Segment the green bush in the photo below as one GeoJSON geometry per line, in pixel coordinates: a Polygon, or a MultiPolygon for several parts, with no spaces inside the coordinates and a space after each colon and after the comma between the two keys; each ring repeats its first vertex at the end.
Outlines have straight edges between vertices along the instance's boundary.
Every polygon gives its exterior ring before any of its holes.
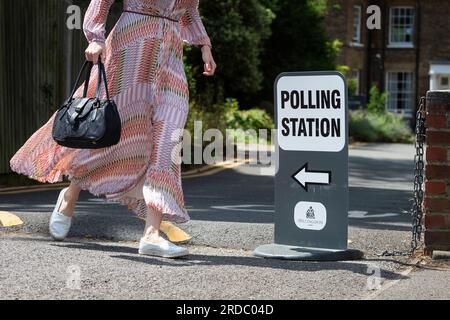
{"type": "Polygon", "coordinates": [[[355,141],[374,142],[410,143],[413,142],[413,136],[411,131],[406,122],[401,115],[396,114],[389,112],[370,112],[362,109],[354,111],[350,111],[349,116],[349,127],[350,135],[355,141]]]}
{"type": "Polygon", "coordinates": [[[260,129],[274,129],[274,124],[272,118],[266,111],[258,108],[254,108],[247,110],[239,110],[239,103],[234,99],[227,99],[226,104],[226,112],[225,116],[227,129],[241,129],[234,131],[233,137],[228,137],[235,139],[239,142],[252,143],[269,143],[271,137],[269,131],[267,134],[267,141],[264,141],[261,137],[257,137],[260,129]],[[253,134],[248,134],[253,132],[248,130],[254,130],[253,134]]]}
{"type": "Polygon", "coordinates": [[[241,129],[245,130],[252,129],[256,130],[263,129],[273,129],[274,125],[273,121],[270,115],[264,110],[258,108],[254,108],[247,110],[239,110],[239,106],[237,101],[233,99],[228,99],[225,104],[226,106],[226,120],[227,128],[236,129],[241,129]]]}
{"type": "Polygon", "coordinates": [[[209,108],[204,107],[191,99],[189,112],[188,117],[185,128],[187,130],[193,135],[194,131],[194,125],[195,121],[202,121],[202,134],[209,129],[219,129],[224,134],[227,127],[226,118],[226,110],[227,106],[224,104],[217,104],[209,108]]]}
{"type": "MultiPolygon", "coordinates": [[[[191,143],[196,143],[195,138],[200,138],[194,136],[195,124],[196,121],[202,121],[202,131],[201,136],[203,136],[208,129],[219,129],[225,138],[226,121],[225,120],[225,104],[220,104],[212,106],[214,108],[206,108],[201,105],[194,100],[190,100],[188,118],[186,124],[185,129],[190,133],[191,143]]],[[[182,166],[183,170],[188,170],[197,168],[202,165],[193,164],[194,160],[194,153],[191,148],[191,155],[190,164],[184,163],[183,161],[182,166]]],[[[206,148],[205,147],[212,142],[202,141],[202,148],[206,148]]]]}
{"type": "MultiPolygon", "coordinates": [[[[234,136],[229,138],[233,138],[239,141],[244,141],[254,143],[258,142],[258,137],[254,136],[249,136],[244,132],[247,130],[254,130],[258,133],[258,129],[274,129],[274,124],[272,118],[266,111],[258,108],[254,108],[247,110],[240,110],[238,101],[236,99],[228,98],[224,104],[216,104],[208,108],[201,107],[198,103],[191,100],[189,114],[186,126],[186,128],[193,136],[194,130],[194,125],[195,121],[202,121],[202,133],[209,129],[219,129],[225,138],[226,136],[226,129],[240,129],[243,131],[236,130],[234,136]]],[[[270,135],[268,132],[268,137],[270,141],[270,135]]],[[[265,141],[259,141],[263,143],[265,141]]]]}
{"type": "Polygon", "coordinates": [[[354,78],[348,78],[347,82],[348,88],[348,96],[351,97],[356,96],[357,94],[357,90],[358,82],[357,82],[358,80],[354,78]]]}
{"type": "MultiPolygon", "coordinates": [[[[336,67],[336,71],[338,71],[343,74],[347,81],[347,85],[348,97],[352,97],[357,95],[358,80],[355,78],[353,78],[349,75],[350,67],[349,67],[345,65],[337,65],[336,67]]],[[[341,42],[338,49],[340,52],[342,44],[342,43],[341,42]]]]}
{"type": "Polygon", "coordinates": [[[349,127],[350,135],[355,141],[375,142],[409,143],[413,142],[413,136],[412,132],[403,116],[390,112],[386,111],[385,105],[388,94],[385,92],[381,92],[375,84],[370,88],[370,98],[366,110],[361,109],[354,111],[350,111],[349,116],[349,127]]]}
{"type": "Polygon", "coordinates": [[[386,100],[388,95],[386,92],[381,93],[377,86],[374,83],[371,87],[370,92],[369,91],[370,98],[369,102],[367,106],[367,109],[369,113],[384,113],[385,111],[386,100]]]}

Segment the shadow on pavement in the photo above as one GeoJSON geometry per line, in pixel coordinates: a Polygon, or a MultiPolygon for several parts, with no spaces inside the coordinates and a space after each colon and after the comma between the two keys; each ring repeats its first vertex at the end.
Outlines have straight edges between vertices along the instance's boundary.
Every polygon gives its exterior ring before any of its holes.
{"type": "MultiPolygon", "coordinates": [[[[367,264],[356,261],[352,262],[308,262],[270,259],[266,259],[249,256],[219,256],[213,255],[191,254],[187,257],[174,260],[137,255],[137,248],[131,247],[83,242],[71,242],[73,243],[55,244],[50,245],[72,249],[98,251],[108,253],[120,253],[117,255],[111,255],[111,257],[136,262],[154,265],[179,267],[204,266],[223,266],[227,265],[234,266],[241,266],[267,268],[297,271],[305,271],[309,272],[331,270],[336,270],[349,271],[364,275],[369,275],[367,272],[367,264]],[[136,254],[131,256],[127,254],[136,254]]],[[[408,278],[392,271],[382,269],[381,272],[382,277],[389,280],[396,279],[406,279],[408,278]]]]}

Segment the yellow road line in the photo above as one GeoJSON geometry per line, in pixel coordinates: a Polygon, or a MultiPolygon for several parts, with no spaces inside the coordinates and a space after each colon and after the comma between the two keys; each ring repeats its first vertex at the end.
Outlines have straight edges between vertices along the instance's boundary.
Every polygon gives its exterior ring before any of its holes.
{"type": "Polygon", "coordinates": [[[369,144],[370,143],[364,142],[354,142],[348,145],[349,149],[352,149],[358,147],[363,147],[369,144]]]}
{"type": "Polygon", "coordinates": [[[25,193],[37,192],[60,189],[69,185],[69,183],[60,183],[56,184],[47,185],[39,186],[31,186],[27,188],[23,187],[22,187],[8,191],[3,191],[6,189],[0,189],[0,195],[16,194],[25,193]]]}
{"type": "MultiPolygon", "coordinates": [[[[185,179],[212,175],[225,170],[237,167],[247,162],[248,161],[242,160],[233,160],[235,159],[223,162],[213,165],[208,165],[203,168],[190,170],[182,173],[182,178],[185,179]]],[[[0,195],[4,195],[25,193],[40,192],[42,191],[57,190],[68,186],[69,185],[68,181],[63,183],[51,184],[31,186],[27,186],[4,188],[0,189],[0,195]]]]}
{"type": "MultiPolygon", "coordinates": [[[[225,170],[234,168],[250,162],[249,158],[245,160],[235,159],[231,159],[233,160],[226,161],[213,165],[208,165],[202,168],[198,169],[193,169],[182,173],[182,177],[186,179],[213,175],[225,170]]],[[[63,183],[39,185],[33,186],[24,186],[16,187],[0,188],[0,195],[16,194],[21,193],[28,193],[33,192],[55,190],[63,188],[69,185],[68,181],[63,183]]],[[[367,143],[354,143],[349,146],[350,150],[352,148],[366,145],[367,143]]]]}
{"type": "MultiPolygon", "coordinates": [[[[38,185],[22,186],[12,187],[0,188],[0,192],[16,191],[32,189],[39,188],[46,188],[50,186],[50,185],[46,184],[40,184],[42,185],[38,185]]],[[[64,183],[56,183],[51,185],[52,186],[56,187],[61,186],[65,186],[69,184],[66,182],[62,182],[64,183]]]]}
{"type": "Polygon", "coordinates": [[[4,211],[0,211],[0,226],[5,227],[10,227],[19,225],[23,224],[23,222],[20,218],[13,214],[9,212],[4,211]]]}
{"type": "Polygon", "coordinates": [[[183,179],[195,178],[200,177],[213,175],[225,170],[230,169],[241,166],[242,165],[248,162],[250,162],[251,161],[247,159],[245,160],[235,160],[227,162],[224,163],[219,166],[218,165],[214,166],[210,169],[203,172],[200,172],[183,176],[183,179]]]}
{"type": "Polygon", "coordinates": [[[220,167],[225,167],[236,161],[235,159],[231,159],[231,160],[220,162],[213,165],[206,165],[201,167],[197,169],[193,169],[186,171],[182,172],[182,175],[183,177],[192,175],[200,173],[214,169],[220,167]]]}

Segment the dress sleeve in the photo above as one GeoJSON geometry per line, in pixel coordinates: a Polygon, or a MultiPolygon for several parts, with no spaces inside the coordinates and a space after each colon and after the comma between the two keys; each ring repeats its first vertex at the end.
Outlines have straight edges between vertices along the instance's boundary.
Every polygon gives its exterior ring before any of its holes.
{"type": "Polygon", "coordinates": [[[198,46],[207,45],[211,47],[211,42],[209,37],[206,31],[200,16],[199,11],[199,0],[192,0],[187,8],[185,12],[182,16],[180,22],[181,30],[181,34],[184,42],[188,43],[190,45],[194,45],[198,46]]]}
{"type": "Polygon", "coordinates": [[[94,42],[105,42],[105,35],[106,31],[105,28],[106,22],[110,8],[115,0],[91,0],[90,4],[86,12],[84,19],[83,26],[83,30],[86,37],[89,43],[94,42]]]}

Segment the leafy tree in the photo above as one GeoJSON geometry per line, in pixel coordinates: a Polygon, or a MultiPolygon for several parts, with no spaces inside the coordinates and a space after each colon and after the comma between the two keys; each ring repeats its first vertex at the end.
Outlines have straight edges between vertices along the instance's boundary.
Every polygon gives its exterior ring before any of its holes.
{"type": "Polygon", "coordinates": [[[263,49],[263,41],[270,36],[270,25],[274,14],[258,0],[222,0],[220,1],[202,1],[200,7],[203,22],[212,41],[213,47],[213,54],[218,66],[215,77],[206,79],[202,74],[203,66],[198,50],[194,49],[186,51],[188,63],[193,66],[190,71],[196,83],[197,93],[193,98],[203,105],[207,106],[222,102],[229,97],[237,98],[243,105],[247,104],[260,92],[263,76],[261,65],[261,56],[263,49]]]}
{"type": "Polygon", "coordinates": [[[282,72],[289,71],[334,70],[336,66],[334,61],[339,50],[340,43],[329,39],[324,26],[324,18],[327,8],[325,0],[260,0],[266,5],[275,13],[275,18],[272,24],[272,33],[269,39],[264,43],[265,49],[263,60],[262,68],[264,75],[262,98],[268,101],[272,101],[273,83],[277,75],[282,72]]]}

